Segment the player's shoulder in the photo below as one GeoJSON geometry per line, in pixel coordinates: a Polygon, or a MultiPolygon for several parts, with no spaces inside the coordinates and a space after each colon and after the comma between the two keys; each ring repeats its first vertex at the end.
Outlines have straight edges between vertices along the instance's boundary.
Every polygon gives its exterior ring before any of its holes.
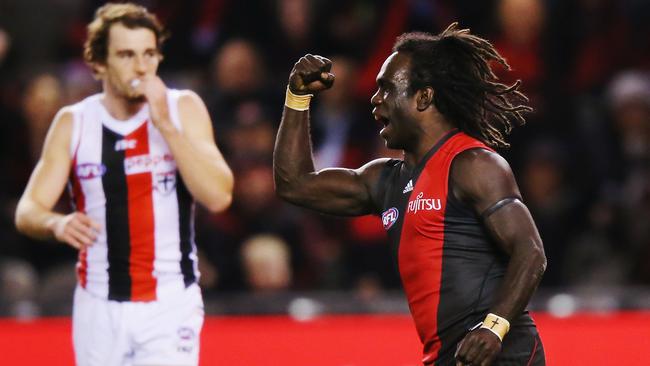
{"type": "Polygon", "coordinates": [[[73,105],[68,105],[63,107],[58,111],[53,119],[52,124],[52,128],[61,129],[71,129],[74,121],[74,117],[79,107],[75,104],[71,104],[73,105]]]}
{"type": "Polygon", "coordinates": [[[477,147],[475,148],[471,148],[458,153],[453,161],[453,170],[470,174],[473,172],[479,173],[483,172],[488,173],[491,171],[495,173],[510,171],[510,167],[506,159],[496,152],[487,148],[477,147]]]}
{"type": "Polygon", "coordinates": [[[372,184],[380,180],[381,174],[387,170],[385,169],[390,169],[395,161],[395,159],[385,158],[379,158],[368,162],[356,170],[359,177],[367,184],[372,184]]]}
{"type": "Polygon", "coordinates": [[[387,167],[393,166],[395,160],[397,159],[385,158],[378,158],[368,162],[362,166],[358,169],[360,172],[364,172],[369,170],[378,171],[376,170],[381,170],[387,167]]]}
{"type": "Polygon", "coordinates": [[[53,125],[63,124],[64,125],[72,125],[75,119],[81,119],[76,117],[84,114],[90,111],[91,112],[103,108],[101,101],[103,94],[97,93],[86,97],[74,103],[64,106],[58,111],[53,120],[53,125]]]}
{"type": "Polygon", "coordinates": [[[459,197],[459,198],[470,197],[474,200],[478,197],[502,197],[505,193],[509,194],[517,191],[515,179],[509,164],[501,155],[491,150],[480,148],[475,148],[464,151],[458,154],[452,164],[450,175],[453,186],[459,197]]]}
{"type": "Polygon", "coordinates": [[[204,103],[201,97],[195,91],[188,89],[170,89],[169,91],[170,95],[175,96],[178,101],[179,108],[196,108],[204,106],[204,103]]]}
{"type": "Polygon", "coordinates": [[[195,131],[203,135],[207,134],[212,135],[212,132],[209,130],[211,125],[211,118],[205,104],[199,95],[195,92],[188,89],[182,90],[172,90],[170,91],[172,98],[176,104],[176,112],[182,129],[189,132],[195,131]]]}
{"type": "Polygon", "coordinates": [[[51,123],[45,142],[46,147],[43,151],[43,156],[50,156],[53,151],[61,150],[62,151],[68,147],[72,138],[74,127],[75,116],[74,115],[75,112],[74,105],[69,105],[61,108],[56,114],[51,123]]]}
{"type": "Polygon", "coordinates": [[[53,122],[53,126],[63,125],[71,127],[75,120],[77,116],[81,115],[90,110],[94,110],[102,108],[101,101],[104,95],[101,93],[97,93],[88,96],[74,103],[62,107],[55,115],[53,122]]]}

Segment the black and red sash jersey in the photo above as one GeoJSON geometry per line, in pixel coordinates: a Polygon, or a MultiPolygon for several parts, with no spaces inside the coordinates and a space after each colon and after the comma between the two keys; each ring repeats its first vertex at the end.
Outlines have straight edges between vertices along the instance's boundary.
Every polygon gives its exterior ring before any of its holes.
{"type": "Polygon", "coordinates": [[[377,207],[381,209],[382,223],[396,252],[398,267],[411,312],[423,347],[423,361],[425,365],[446,364],[452,360],[457,344],[471,327],[482,320],[493,302],[499,285],[506,271],[508,258],[491,239],[475,211],[455,198],[449,187],[449,175],[452,161],[459,153],[471,149],[490,149],[478,140],[454,129],[442,138],[425,156],[415,168],[409,169],[402,160],[389,160],[381,174],[376,200],[377,207]]]}

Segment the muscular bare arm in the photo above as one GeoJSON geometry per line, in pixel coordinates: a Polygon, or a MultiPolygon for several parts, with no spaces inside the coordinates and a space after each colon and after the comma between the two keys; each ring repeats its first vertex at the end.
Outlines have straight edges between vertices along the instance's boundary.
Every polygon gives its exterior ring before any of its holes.
{"type": "MultiPolygon", "coordinates": [[[[370,213],[374,210],[371,194],[387,159],[377,159],[356,170],[349,169],[333,168],[315,171],[313,161],[309,127],[309,111],[298,111],[285,106],[274,149],[274,176],[276,192],[281,197],[289,202],[321,212],[338,215],[361,215],[370,213]]],[[[313,94],[329,88],[335,79],[330,72],[332,62],[319,56],[306,55],[296,63],[290,75],[289,88],[295,94],[313,94]]]]}
{"type": "Polygon", "coordinates": [[[99,225],[87,217],[84,213],[76,212],[66,215],[57,213],[52,210],[62,193],[69,177],[71,166],[71,158],[69,150],[73,120],[72,113],[63,108],[56,116],[47,135],[42,154],[31,176],[28,184],[17,206],[15,218],[16,227],[21,232],[32,237],[40,239],[53,238],[77,248],[90,245],[94,242],[99,225]]]}
{"type": "MultiPolygon", "coordinates": [[[[515,200],[499,208],[484,218],[484,224],[501,249],[510,256],[506,273],[490,312],[511,321],[515,320],[524,310],[540,281],[546,267],[546,261],[542,242],[534,222],[526,206],[519,200],[515,200]]],[[[454,161],[452,168],[452,189],[457,198],[469,204],[480,214],[491,208],[496,203],[505,198],[520,197],[520,193],[511,170],[506,161],[497,154],[484,150],[471,150],[460,154],[454,161]]],[[[459,364],[488,365],[497,357],[501,347],[499,339],[487,329],[479,329],[468,334],[463,341],[458,353],[459,364]]]]}

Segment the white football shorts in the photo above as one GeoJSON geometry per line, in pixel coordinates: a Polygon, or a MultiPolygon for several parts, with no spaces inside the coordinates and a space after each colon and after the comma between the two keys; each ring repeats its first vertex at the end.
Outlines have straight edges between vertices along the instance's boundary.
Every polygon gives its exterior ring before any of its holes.
{"type": "Polygon", "coordinates": [[[73,341],[77,366],[136,366],[155,365],[194,366],[198,365],[200,338],[200,333],[204,319],[204,307],[200,288],[196,283],[181,291],[177,296],[169,296],[162,300],[147,302],[120,302],[98,298],[79,286],[75,290],[73,310],[73,341]]]}

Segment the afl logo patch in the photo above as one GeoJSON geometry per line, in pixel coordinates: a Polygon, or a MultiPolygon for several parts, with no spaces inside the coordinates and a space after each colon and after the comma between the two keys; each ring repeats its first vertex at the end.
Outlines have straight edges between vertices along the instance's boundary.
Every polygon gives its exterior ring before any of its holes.
{"type": "Polygon", "coordinates": [[[394,207],[392,207],[382,213],[382,221],[384,229],[387,231],[392,227],[397,220],[399,216],[399,211],[394,207]]]}
{"type": "Polygon", "coordinates": [[[102,164],[88,163],[77,164],[75,172],[77,177],[81,180],[91,179],[96,178],[103,176],[106,172],[106,166],[102,164]]]}

